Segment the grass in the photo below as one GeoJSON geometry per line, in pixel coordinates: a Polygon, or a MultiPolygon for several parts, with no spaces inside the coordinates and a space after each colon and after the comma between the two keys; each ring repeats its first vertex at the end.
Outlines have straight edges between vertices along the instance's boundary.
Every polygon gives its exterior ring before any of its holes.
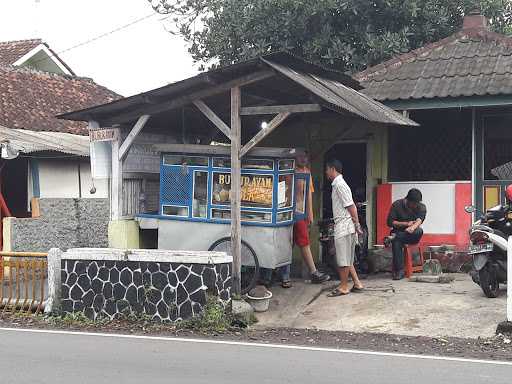
{"type": "Polygon", "coordinates": [[[10,318],[16,318],[24,322],[39,322],[47,324],[54,327],[71,328],[98,328],[138,331],[168,331],[185,330],[201,332],[205,334],[212,333],[223,333],[231,331],[238,331],[256,322],[256,318],[254,316],[248,320],[234,316],[226,308],[225,304],[220,301],[216,296],[208,295],[202,313],[195,316],[190,319],[173,322],[169,321],[161,322],[142,312],[141,313],[132,311],[129,305],[112,319],[105,316],[94,319],[88,318],[83,312],[42,314],[36,315],[32,314],[15,312],[10,314],[10,318]]]}
{"type": "Polygon", "coordinates": [[[215,296],[207,296],[207,302],[202,313],[188,320],[185,320],[177,323],[177,326],[182,329],[187,329],[198,330],[202,332],[213,332],[220,333],[225,332],[232,328],[233,318],[225,309],[221,302],[215,296]]]}

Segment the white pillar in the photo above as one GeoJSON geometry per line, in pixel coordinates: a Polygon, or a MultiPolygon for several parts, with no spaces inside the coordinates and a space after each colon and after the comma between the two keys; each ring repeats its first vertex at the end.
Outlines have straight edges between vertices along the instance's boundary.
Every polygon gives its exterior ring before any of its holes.
{"type": "Polygon", "coordinates": [[[45,313],[50,313],[60,310],[61,292],[61,263],[62,251],[57,248],[52,248],[48,253],[47,262],[48,260],[48,297],[47,302],[45,306],[45,313]]]}
{"type": "Polygon", "coordinates": [[[512,236],[509,236],[508,240],[507,255],[507,320],[512,323],[512,279],[510,278],[512,271],[512,236]]]}
{"type": "Polygon", "coordinates": [[[122,161],[119,157],[119,149],[120,147],[121,133],[118,129],[115,139],[111,141],[112,149],[112,158],[111,189],[111,197],[110,201],[111,205],[111,220],[120,220],[122,216],[122,161]]]}

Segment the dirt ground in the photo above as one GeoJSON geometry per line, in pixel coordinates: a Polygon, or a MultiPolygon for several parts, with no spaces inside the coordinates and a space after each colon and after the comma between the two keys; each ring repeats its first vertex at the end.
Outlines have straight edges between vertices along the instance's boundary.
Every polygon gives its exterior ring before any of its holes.
{"type": "Polygon", "coordinates": [[[292,289],[284,289],[277,285],[272,288],[273,296],[268,312],[258,314],[258,328],[274,328],[278,327],[364,333],[369,332],[398,335],[437,337],[455,337],[468,338],[491,337],[495,334],[498,323],[506,319],[506,288],[497,299],[487,299],[479,288],[467,274],[453,274],[454,282],[447,284],[421,283],[404,280],[392,281],[389,274],[378,274],[363,281],[366,287],[365,293],[353,293],[346,296],[331,298],[326,296],[335,283],[326,283],[321,286],[308,284],[301,281],[295,281],[292,289]]]}

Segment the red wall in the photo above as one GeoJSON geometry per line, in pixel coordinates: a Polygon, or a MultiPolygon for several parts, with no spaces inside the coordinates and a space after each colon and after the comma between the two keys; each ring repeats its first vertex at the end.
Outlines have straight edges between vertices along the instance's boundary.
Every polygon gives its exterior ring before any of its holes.
{"type": "MultiPolygon", "coordinates": [[[[455,245],[462,248],[467,246],[469,242],[469,229],[471,225],[471,215],[465,212],[464,207],[472,204],[472,185],[469,183],[457,183],[455,186],[455,226],[456,232],[453,234],[436,234],[428,233],[424,235],[421,241],[421,245],[437,245],[446,244],[455,245]]],[[[383,244],[383,238],[389,234],[390,229],[387,225],[386,221],[388,213],[392,203],[392,184],[382,184],[377,187],[377,233],[376,244],[383,244]]]]}

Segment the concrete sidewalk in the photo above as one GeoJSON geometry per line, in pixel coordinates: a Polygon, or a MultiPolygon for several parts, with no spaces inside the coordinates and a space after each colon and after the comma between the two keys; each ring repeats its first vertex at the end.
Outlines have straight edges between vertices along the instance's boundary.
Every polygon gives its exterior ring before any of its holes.
{"type": "Polygon", "coordinates": [[[494,336],[497,324],[506,318],[506,289],[498,299],[487,299],[479,288],[467,274],[454,274],[455,280],[448,284],[420,283],[405,280],[392,281],[389,274],[380,274],[363,281],[366,289],[364,293],[354,293],[347,296],[332,298],[326,297],[330,287],[334,287],[335,282],[318,285],[307,284],[301,281],[295,281],[292,289],[284,289],[277,285],[272,288],[273,295],[269,311],[257,315],[259,321],[256,327],[286,327],[358,332],[373,332],[420,336],[440,337],[447,336],[471,338],[494,336]]]}

